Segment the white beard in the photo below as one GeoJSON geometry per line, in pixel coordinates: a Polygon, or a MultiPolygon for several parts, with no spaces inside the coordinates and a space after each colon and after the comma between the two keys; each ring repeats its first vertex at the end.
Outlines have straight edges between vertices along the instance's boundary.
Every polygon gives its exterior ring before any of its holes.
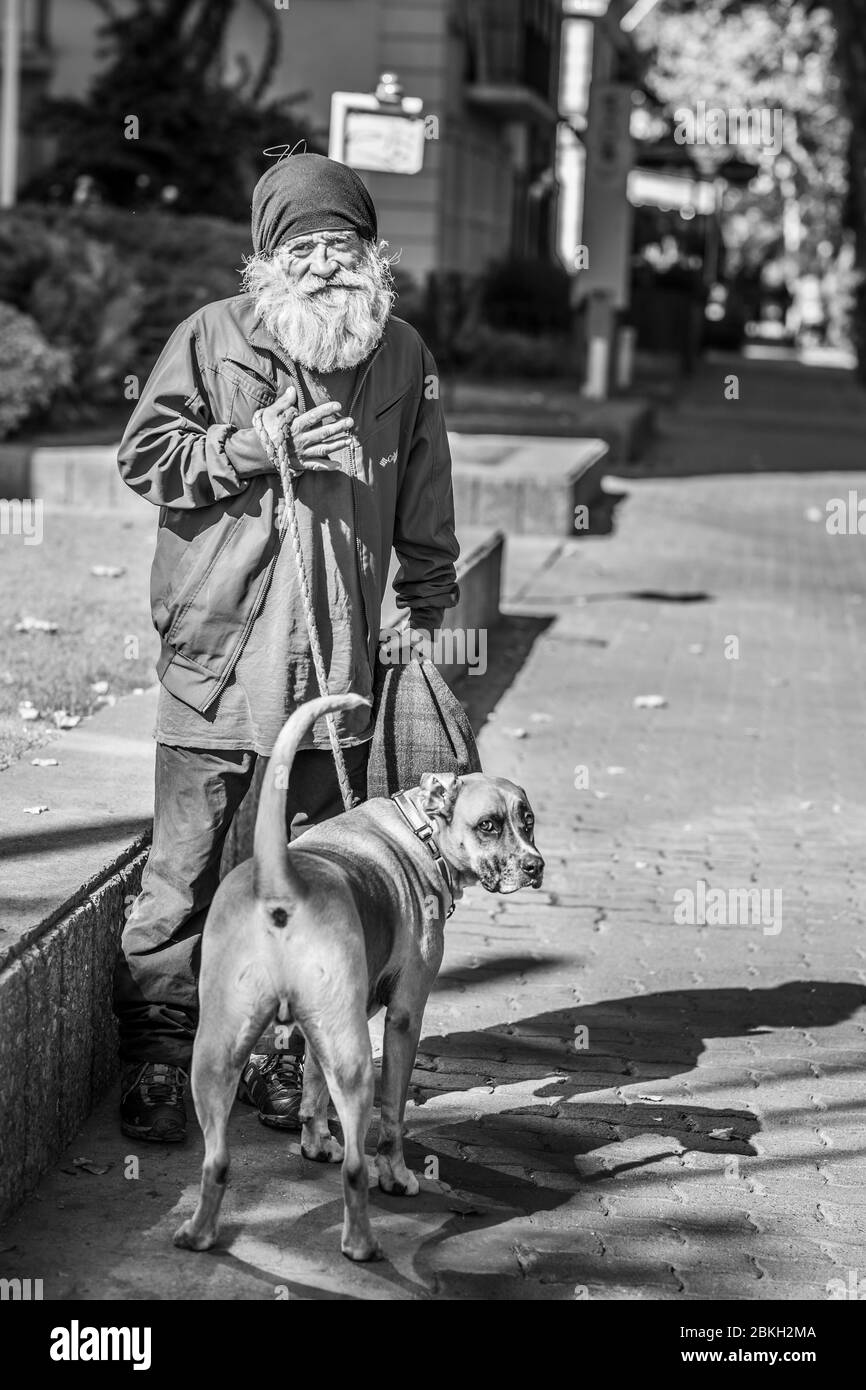
{"type": "Polygon", "coordinates": [[[254,296],[254,306],[268,330],[294,360],[311,370],[325,372],[355,367],[369,356],[380,342],[390,315],[394,299],[390,266],[371,245],[357,269],[337,271],[325,289],[309,294],[299,289],[286,274],[277,256],[251,258],[244,268],[244,288],[254,296]]]}

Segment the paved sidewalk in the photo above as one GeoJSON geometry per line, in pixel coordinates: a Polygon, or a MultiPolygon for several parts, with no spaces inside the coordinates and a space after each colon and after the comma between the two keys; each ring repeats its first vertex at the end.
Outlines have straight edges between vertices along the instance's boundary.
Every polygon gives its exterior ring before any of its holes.
{"type": "Polygon", "coordinates": [[[486,767],[524,783],[537,810],[539,846],[549,862],[543,890],[500,900],[475,889],[449,924],[447,958],[427,1013],[408,1117],[413,1166],[437,1176],[414,1202],[372,1194],[374,1222],[389,1259],[355,1268],[339,1256],[339,1172],[303,1162],[296,1148],[237,1106],[232,1123],[233,1171],[220,1250],[203,1256],[174,1251],[170,1234],[193,1204],[201,1149],[197,1137],[181,1150],[139,1149],[138,1180],[123,1176],[132,1147],[114,1131],[114,1098],[99,1111],[29,1204],[0,1233],[0,1275],[43,1278],[46,1298],[228,1298],[781,1299],[827,1299],[830,1281],[866,1280],[866,1149],[862,1133],[866,1074],[866,948],[861,867],[866,836],[862,711],[866,540],[828,534],[822,520],[828,497],[846,497],[852,474],[629,481],[612,536],[513,544],[508,568],[512,617],[493,641],[488,676],[464,687],[476,720],[489,714],[480,742],[486,767]],[[762,925],[677,924],[675,896],[707,889],[764,889],[775,909],[762,925]],[[657,694],[669,702],[661,709],[634,709],[633,697],[657,694]],[[101,1176],[72,1167],[81,1155],[112,1167],[101,1176]]]}

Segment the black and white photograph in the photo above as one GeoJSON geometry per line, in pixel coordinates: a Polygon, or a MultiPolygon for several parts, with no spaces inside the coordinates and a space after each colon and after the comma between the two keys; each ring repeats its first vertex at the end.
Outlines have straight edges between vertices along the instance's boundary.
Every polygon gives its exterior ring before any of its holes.
{"type": "Polygon", "coordinates": [[[62,1378],[101,1362],[158,1376],[221,1370],[213,1339],[199,1359],[196,1304],[277,1305],[271,1313],[230,1314],[223,1334],[276,1373],[295,1301],[576,1303],[566,1326],[622,1341],[626,1368],[653,1344],[656,1369],[720,1363],[809,1364],[826,1379],[857,1325],[846,1305],[866,1300],[866,757],[866,0],[0,0],[0,1328],[33,1317],[31,1369],[62,1378]]]}

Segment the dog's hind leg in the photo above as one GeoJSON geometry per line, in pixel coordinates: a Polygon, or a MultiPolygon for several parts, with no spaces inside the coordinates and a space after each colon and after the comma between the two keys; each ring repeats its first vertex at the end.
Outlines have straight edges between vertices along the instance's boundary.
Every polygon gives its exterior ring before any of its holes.
{"type": "Polygon", "coordinates": [[[229,1116],[236,1093],[240,1074],[251,1048],[274,1013],[272,1004],[260,1005],[256,1013],[242,1020],[233,1019],[223,1000],[211,1000],[210,1007],[203,1009],[193,1053],[191,1080],[196,1112],[206,1142],[199,1201],[193,1216],[182,1224],[173,1237],[176,1246],[197,1251],[207,1250],[216,1242],[219,1212],[227,1184],[229,1157],[226,1133],[229,1116]]]}
{"type": "Polygon", "coordinates": [[[343,1150],[335,1136],[331,1134],[328,1124],[328,1104],[329,1096],[327,1080],[315,1052],[308,1043],[304,1071],[303,1090],[299,1117],[302,1125],[301,1152],[305,1158],[320,1162],[340,1163],[343,1158],[343,1150]]]}
{"type": "Polygon", "coordinates": [[[367,1261],[381,1258],[382,1251],[371,1230],[368,1205],[368,1171],[364,1145],[372,1114],[374,1087],[372,1058],[367,1022],[363,1006],[360,1000],[343,1013],[336,1028],[326,1014],[321,1024],[301,1020],[305,1034],[324,1072],[343,1132],[345,1154],[342,1171],[344,1202],[344,1219],[341,1248],[346,1256],[355,1261],[367,1261]]]}
{"type": "Polygon", "coordinates": [[[379,1130],[376,1163],[380,1188],[391,1195],[416,1196],[420,1188],[418,1177],[406,1166],[403,1150],[403,1124],[406,1099],[422,1025],[426,995],[414,994],[405,998],[393,997],[387,1008],[384,1037],[379,1130]]]}

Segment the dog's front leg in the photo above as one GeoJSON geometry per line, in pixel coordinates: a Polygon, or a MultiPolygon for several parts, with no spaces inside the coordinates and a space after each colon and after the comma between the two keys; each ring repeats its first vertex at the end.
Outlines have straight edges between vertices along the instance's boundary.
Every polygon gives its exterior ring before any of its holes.
{"type": "Polygon", "coordinates": [[[320,1162],[340,1163],[343,1159],[343,1150],[337,1139],[331,1134],[328,1123],[328,1107],[329,1095],[327,1081],[315,1052],[307,1045],[302,1097],[299,1117],[302,1125],[301,1152],[305,1158],[320,1162]]]}
{"type": "Polygon", "coordinates": [[[427,988],[409,998],[402,993],[389,1002],[385,1023],[381,1090],[381,1111],[376,1163],[380,1188],[387,1193],[410,1196],[418,1195],[420,1185],[417,1177],[406,1165],[403,1152],[403,1120],[408,1089],[420,1035],[427,992],[427,988]]]}

